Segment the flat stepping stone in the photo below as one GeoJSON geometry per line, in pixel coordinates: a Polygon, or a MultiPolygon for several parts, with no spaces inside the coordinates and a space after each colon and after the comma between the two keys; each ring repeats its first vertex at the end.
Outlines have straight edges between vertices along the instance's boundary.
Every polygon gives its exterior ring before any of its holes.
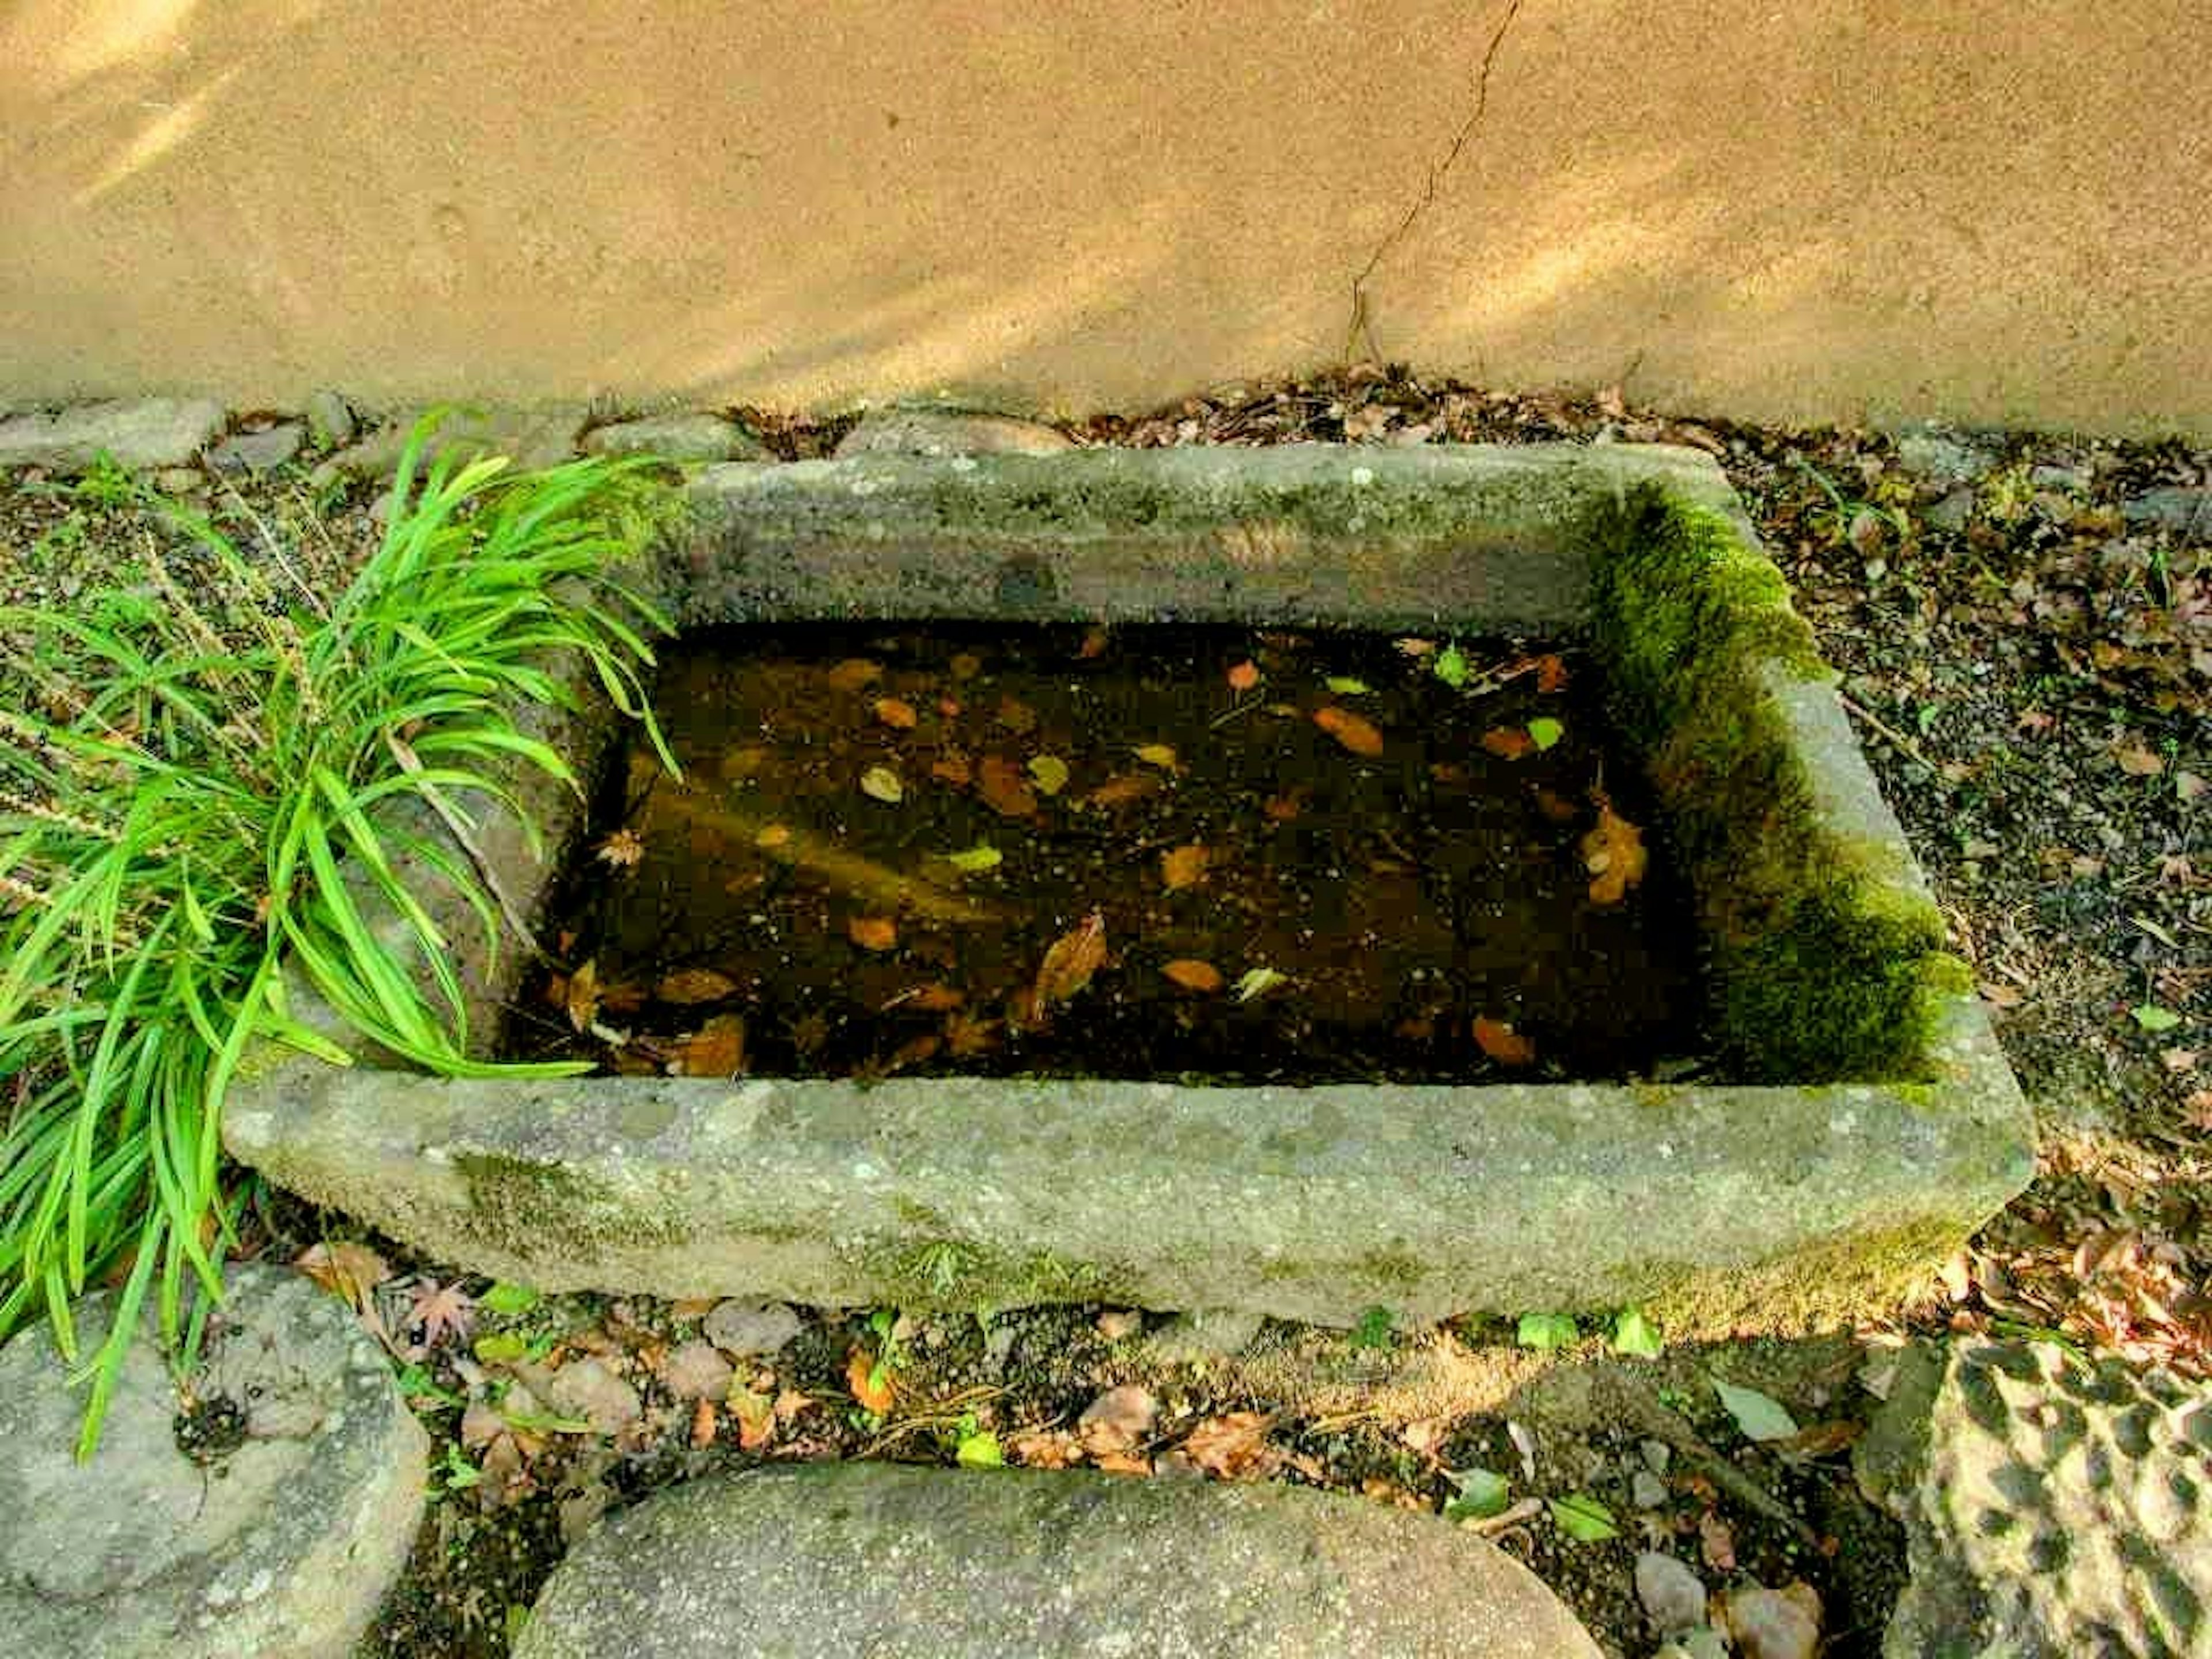
{"type": "MultiPolygon", "coordinates": [[[[94,1457],[81,1463],[73,1455],[86,1395],[64,1386],[65,1367],[43,1325],[21,1333],[0,1352],[0,1645],[9,1654],[95,1656],[106,1659],[344,1659],[407,1559],[420,1522],[426,1488],[428,1439],[403,1402],[382,1353],[340,1304],[298,1275],[270,1267],[234,1266],[190,1392],[198,1409],[180,1415],[179,1391],[149,1330],[130,1349],[94,1457]],[[197,1448],[192,1456],[179,1447],[179,1428],[197,1448]]],[[[76,1320],[83,1352],[95,1349],[107,1330],[108,1297],[81,1305],[76,1320]]]]}
{"type": "Polygon", "coordinates": [[[212,400],[156,398],[78,405],[52,414],[28,413],[0,421],[0,466],[36,465],[70,474],[88,471],[103,453],[126,470],[144,471],[185,464],[222,432],[226,418],[222,404],[212,400]]]}
{"type": "Polygon", "coordinates": [[[1529,1571],[1486,1540],[1432,1519],[1346,1498],[1285,1488],[1017,1470],[962,1471],[876,1463],[781,1466],[699,1480],[658,1494],[591,1533],[556,1571],[513,1651],[516,1659],[1598,1659],[1600,1650],[1566,1607],[1529,1571]]]}
{"type": "Polygon", "coordinates": [[[1866,1495],[1899,1516],[1906,1528],[1911,1581],[1894,1613],[1882,1650],[1887,1659],[1946,1655],[2006,1655],[2008,1659],[2161,1659],[2212,1652],[2212,1390],[2155,1370],[2136,1375],[2115,1358],[2084,1366],[2051,1343],[1968,1341],[1906,1350],[1884,1407],[1855,1451],[1855,1470],[1866,1495]]]}
{"type": "Polygon", "coordinates": [[[642,418],[595,427],[583,439],[582,447],[586,453],[599,455],[648,454],[675,461],[717,462],[773,459],[758,440],[735,422],[708,413],[690,413],[642,418]]]}

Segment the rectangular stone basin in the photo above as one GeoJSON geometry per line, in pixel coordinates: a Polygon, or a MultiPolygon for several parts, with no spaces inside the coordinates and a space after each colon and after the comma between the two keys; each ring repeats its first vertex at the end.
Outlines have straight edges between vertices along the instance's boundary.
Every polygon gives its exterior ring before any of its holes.
{"type": "MultiPolygon", "coordinates": [[[[1413,1322],[1470,1311],[1655,1310],[1676,1334],[1812,1326],[1889,1302],[2028,1182],[2031,1121],[1920,873],[1854,742],[1827,672],[1719,469],[1703,453],[1653,447],[1207,449],[720,465],[694,482],[691,520],[645,556],[678,626],[793,617],[1208,621],[1577,637],[1595,659],[1693,893],[1724,1082],[1235,1088],[1105,1080],[434,1079],[362,1059],[350,1069],[271,1051],[234,1090],[223,1128],[234,1157],[447,1262],[544,1287],[977,1309],[1073,1300],[1249,1312],[1347,1325],[1376,1305],[1413,1322]]],[[[511,898],[538,909],[554,876],[510,839],[497,854],[511,898]]],[[[587,708],[553,735],[586,757],[614,740],[605,711],[587,708]]],[[[552,848],[580,833],[577,804],[534,790],[552,848]]],[[[463,963],[487,1006],[512,993],[520,966],[463,963]]]]}

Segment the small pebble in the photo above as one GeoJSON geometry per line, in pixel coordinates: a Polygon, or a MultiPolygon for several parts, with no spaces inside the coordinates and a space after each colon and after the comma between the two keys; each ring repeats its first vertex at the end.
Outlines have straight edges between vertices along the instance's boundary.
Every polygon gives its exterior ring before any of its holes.
{"type": "Polygon", "coordinates": [[[1636,1594],[1655,1630],[1662,1636],[1686,1631],[1704,1624],[1708,1594],[1700,1578],[1688,1565],[1671,1555],[1649,1551],[1638,1553],[1633,1569],[1636,1594]]]}

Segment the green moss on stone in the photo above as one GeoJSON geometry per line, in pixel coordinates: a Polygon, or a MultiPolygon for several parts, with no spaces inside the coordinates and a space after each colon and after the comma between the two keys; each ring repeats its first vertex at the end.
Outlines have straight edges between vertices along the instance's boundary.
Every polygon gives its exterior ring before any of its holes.
{"type": "Polygon", "coordinates": [[[1019,1251],[957,1237],[915,1238],[908,1236],[842,1247],[839,1253],[857,1279],[873,1287],[885,1304],[922,1309],[969,1310],[1113,1299],[1118,1295],[1119,1274],[1099,1264],[1069,1261],[1048,1251],[1019,1251]]]}
{"type": "Polygon", "coordinates": [[[1667,1264],[1631,1276],[1646,1283],[1638,1304],[1658,1321],[1670,1342],[1717,1340],[1749,1334],[1797,1335],[1836,1328],[1874,1310],[1893,1310],[1924,1283],[1934,1267],[1954,1252],[1973,1230],[1966,1219],[1925,1218],[1890,1229],[1844,1234],[1824,1242],[1806,1243],[1766,1262],[1732,1267],[1689,1268],[1667,1264]]]}
{"type": "Polygon", "coordinates": [[[505,1154],[459,1152],[453,1160],[466,1181],[469,1196],[468,1226],[485,1244],[514,1257],[538,1260],[555,1254],[581,1262],[598,1261],[611,1249],[663,1247],[680,1242],[678,1230],[668,1222],[644,1217],[618,1191],[570,1166],[505,1154]]]}
{"type": "Polygon", "coordinates": [[[1607,666],[1617,720],[1643,753],[1668,814],[1668,831],[1698,898],[1711,957],[1718,1033],[1730,1067],[1751,1081],[1800,1082],[1924,1077],[1933,1027],[1964,968],[1943,951],[1943,921],[1893,839],[1846,833],[1820,811],[1776,682],[1832,680],[1781,575],[1742,523],[1727,513],[1645,489],[1602,526],[1594,573],[1594,641],[1607,666]]]}

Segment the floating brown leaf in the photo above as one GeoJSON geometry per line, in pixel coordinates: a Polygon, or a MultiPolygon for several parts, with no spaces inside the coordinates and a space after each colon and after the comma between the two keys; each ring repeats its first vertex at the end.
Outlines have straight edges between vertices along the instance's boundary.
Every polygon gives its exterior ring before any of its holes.
{"type": "Polygon", "coordinates": [[[646,849],[644,842],[634,830],[625,827],[614,831],[599,842],[595,850],[596,858],[611,867],[620,870],[634,869],[642,860],[646,849]]]}
{"type": "Polygon", "coordinates": [[[856,691],[879,678],[883,672],[881,665],[872,660],[862,659],[848,659],[839,663],[828,672],[827,683],[831,689],[841,691],[856,691]]]}
{"type": "Polygon", "coordinates": [[[669,1069],[673,1075],[691,1077],[729,1078],[743,1069],[745,1048],[745,1024],[741,1017],[727,1013],[710,1018],[700,1031],[680,1039],[670,1047],[669,1069]]]}
{"type": "Polygon", "coordinates": [[[877,720],[886,726],[897,730],[911,730],[918,724],[918,714],[911,704],[901,699],[888,696],[877,699],[872,706],[873,713],[877,720]]]}
{"type": "Polygon", "coordinates": [[[295,1260],[294,1267],[326,1291],[343,1297],[358,1310],[366,1306],[375,1287],[392,1275],[387,1262],[372,1248],[356,1243],[340,1241],[311,1245],[295,1260]]]}
{"type": "Polygon", "coordinates": [[[1162,854],[1163,878],[1167,890],[1172,891],[1193,886],[1204,879],[1210,856],[1208,848],[1200,844],[1185,844],[1162,854]]]}
{"type": "Polygon", "coordinates": [[[1264,1479],[1279,1464],[1279,1456],[1267,1444],[1267,1436],[1274,1420],[1272,1414],[1240,1411],[1204,1420],[1193,1430],[1180,1450],[1192,1465],[1221,1480],[1248,1480],[1264,1479]]]}
{"type": "Polygon", "coordinates": [[[1110,641],[1109,631],[1105,627],[1093,627],[1087,630],[1079,647],[1077,654],[1080,660],[1092,660],[1103,656],[1109,647],[1110,641]]]}
{"type": "Polygon", "coordinates": [[[895,1392],[888,1367],[878,1364],[875,1355],[865,1347],[856,1346],[848,1358],[846,1377],[850,1393],[863,1410],[880,1415],[889,1411],[895,1402],[895,1392]]]}
{"type": "Polygon", "coordinates": [[[1536,1057],[1535,1047],[1528,1038],[1516,1032],[1510,1024],[1480,1016],[1474,1020],[1472,1029],[1474,1040],[1484,1054],[1500,1065],[1517,1067],[1531,1064],[1536,1057]]]}
{"type": "Polygon", "coordinates": [[[1309,792],[1304,786],[1297,786],[1267,799],[1263,808],[1265,815],[1272,822],[1285,823],[1294,821],[1302,815],[1306,797],[1309,792]]]}
{"type": "Polygon", "coordinates": [[[1109,809],[1127,805],[1150,796],[1160,790],[1160,781],[1153,775],[1139,774],[1121,774],[1110,777],[1090,792],[1084,799],[1092,806],[1109,809]]]}
{"type": "Polygon", "coordinates": [[[1220,991],[1225,983],[1224,977],[1211,963],[1194,959],[1176,959],[1166,963],[1162,969],[1163,975],[1173,983],[1184,989],[1200,994],[1210,994],[1220,991]]]}
{"type": "Polygon", "coordinates": [[[981,658],[974,653],[964,653],[955,655],[950,661],[949,667],[954,679],[963,681],[972,679],[981,672],[983,665],[981,658]]]}
{"type": "Polygon", "coordinates": [[[884,952],[895,948],[897,941],[897,930],[895,920],[889,916],[865,915],[852,917],[848,927],[848,934],[852,942],[862,949],[875,952],[884,952]]]}
{"type": "Polygon", "coordinates": [[[587,961],[569,977],[564,998],[564,1006],[574,1030],[579,1033],[586,1032],[597,1016],[599,1000],[595,959],[587,961]]]}
{"type": "Polygon", "coordinates": [[[934,1013],[946,1012],[962,1006],[965,1000],[964,993],[938,982],[915,987],[894,996],[881,1005],[880,1012],[900,1010],[934,1013]]]}
{"type": "Polygon", "coordinates": [[[1336,705],[1327,705],[1316,710],[1311,717],[1317,726],[1334,738],[1345,750],[1357,756],[1371,758],[1382,755],[1384,749],[1383,733],[1365,717],[1336,705]]]}
{"type": "Polygon", "coordinates": [[[1059,939],[1047,951],[1031,991],[1032,1016],[1041,1023],[1053,1005],[1068,1000],[1085,988],[1108,958],[1103,914],[1094,909],[1078,927],[1059,939]]]}
{"type": "Polygon", "coordinates": [[[793,833],[789,826],[776,822],[763,826],[755,837],[755,847],[760,850],[773,851],[788,845],[793,840],[793,833]]]}
{"type": "Polygon", "coordinates": [[[1649,860],[1639,829],[1616,813],[1603,793],[1593,792],[1599,811],[1598,823],[1582,839],[1581,848],[1586,866],[1592,878],[1589,890],[1592,902],[1601,905],[1618,904],[1643,880],[1649,860]]]}
{"type": "Polygon", "coordinates": [[[708,969],[689,969],[671,973],[658,981],[653,994],[660,1001],[682,1006],[690,1006],[724,1000],[738,991],[738,982],[726,975],[708,969]]]}
{"type": "Polygon", "coordinates": [[[957,787],[965,787],[972,780],[972,769],[965,755],[957,750],[946,750],[933,763],[931,770],[933,778],[957,787]]]}
{"type": "Polygon", "coordinates": [[[944,1028],[946,1053],[955,1058],[968,1058],[988,1052],[998,1044],[1003,1036],[1004,1022],[981,1018],[956,1010],[946,1019],[944,1028]]]}
{"type": "Polygon", "coordinates": [[[993,755],[983,757],[977,774],[977,791],[985,803],[1001,816],[1010,817],[1032,817],[1039,809],[1037,797],[1023,769],[1003,756],[993,755]]]}
{"type": "Polygon", "coordinates": [[[1538,658],[1536,667],[1537,687],[1540,693],[1551,694],[1562,690],[1568,683],[1569,675],[1562,659],[1555,653],[1547,653],[1538,658]]]}
{"type": "Polygon", "coordinates": [[[996,721],[1006,730],[1018,735],[1026,734],[1035,730],[1039,720],[1034,708],[1020,700],[1009,696],[1001,698],[996,710],[996,721]]]}
{"type": "Polygon", "coordinates": [[[1489,753],[1506,760],[1519,760],[1533,751],[1535,744],[1524,730],[1498,727],[1486,731],[1481,739],[1482,747],[1489,753]]]}
{"type": "Polygon", "coordinates": [[[1133,750],[1138,760],[1146,764],[1170,771],[1179,770],[1179,762],[1176,751],[1171,745],[1154,743],[1137,745],[1133,750]]]}
{"type": "Polygon", "coordinates": [[[1232,666],[1227,672],[1227,683],[1231,690],[1239,693],[1251,690],[1260,683],[1261,672],[1255,663],[1248,659],[1232,666]]]}

